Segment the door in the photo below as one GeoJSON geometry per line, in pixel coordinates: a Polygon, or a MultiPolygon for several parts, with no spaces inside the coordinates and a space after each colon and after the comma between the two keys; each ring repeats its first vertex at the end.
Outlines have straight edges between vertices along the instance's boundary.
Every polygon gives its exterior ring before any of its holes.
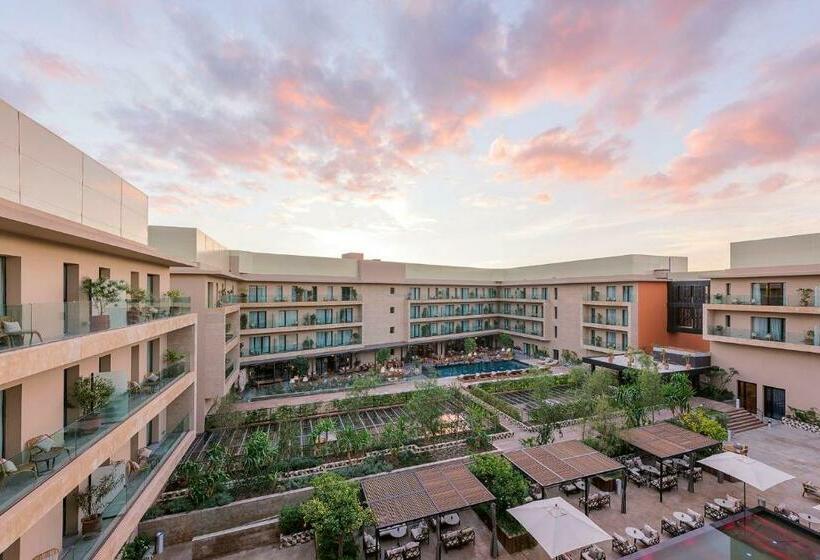
{"type": "Polygon", "coordinates": [[[777,420],[781,420],[785,414],[786,409],[785,400],[785,389],[764,386],[764,416],[777,420]]]}
{"type": "Polygon", "coordinates": [[[738,397],[740,400],[741,407],[753,414],[757,414],[757,403],[756,399],[757,395],[757,384],[742,381],[738,381],[738,397]]]}
{"type": "Polygon", "coordinates": [[[64,334],[78,334],[81,320],[84,310],[90,315],[90,302],[84,306],[80,301],[81,297],[80,290],[79,265],[68,263],[64,263],[63,268],[63,289],[64,319],[63,330],[64,334]]]}

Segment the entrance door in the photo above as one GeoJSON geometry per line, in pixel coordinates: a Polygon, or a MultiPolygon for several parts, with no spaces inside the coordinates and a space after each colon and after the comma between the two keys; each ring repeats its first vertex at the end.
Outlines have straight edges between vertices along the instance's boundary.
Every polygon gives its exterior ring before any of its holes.
{"type": "Polygon", "coordinates": [[[80,294],[79,264],[63,263],[63,289],[64,317],[63,332],[68,335],[78,333],[83,312],[80,294]]]}
{"type": "Polygon", "coordinates": [[[757,384],[742,381],[738,381],[738,397],[740,400],[741,407],[753,414],[757,413],[757,384]]]}
{"type": "Polygon", "coordinates": [[[785,389],[764,386],[764,416],[777,420],[781,420],[785,414],[786,405],[785,404],[785,389]]]}

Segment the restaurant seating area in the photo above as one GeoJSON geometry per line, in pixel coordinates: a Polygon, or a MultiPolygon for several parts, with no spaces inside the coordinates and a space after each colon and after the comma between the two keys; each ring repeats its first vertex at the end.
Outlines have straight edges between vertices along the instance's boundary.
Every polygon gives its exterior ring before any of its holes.
{"type": "Polygon", "coordinates": [[[462,547],[469,544],[474,544],[475,540],[475,530],[471,527],[464,528],[442,533],[441,538],[443,547],[445,551],[462,547]]]}
{"type": "Polygon", "coordinates": [[[583,508],[586,502],[588,510],[599,510],[605,508],[609,508],[611,504],[611,497],[610,493],[604,492],[600,493],[596,492],[589,495],[586,499],[583,497],[579,498],[579,507],[583,508]]]}

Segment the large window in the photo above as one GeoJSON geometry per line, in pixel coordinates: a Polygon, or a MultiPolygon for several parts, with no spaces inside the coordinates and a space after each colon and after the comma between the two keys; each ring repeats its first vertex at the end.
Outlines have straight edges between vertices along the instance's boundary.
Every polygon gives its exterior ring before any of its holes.
{"type": "Polygon", "coordinates": [[[339,310],[338,314],[339,318],[338,322],[343,323],[350,323],[354,322],[353,308],[344,308],[339,310]]]}
{"type": "Polygon", "coordinates": [[[250,311],[248,314],[248,325],[250,329],[257,328],[267,328],[266,311],[250,311]]]}
{"type": "Polygon", "coordinates": [[[253,303],[254,302],[265,302],[267,298],[267,291],[266,286],[260,286],[252,285],[248,287],[248,301],[253,303]]]}
{"type": "Polygon", "coordinates": [[[317,309],[315,314],[317,324],[323,325],[325,324],[329,324],[333,322],[333,309],[317,309]]]}
{"type": "Polygon", "coordinates": [[[270,353],[270,336],[255,336],[250,338],[250,345],[249,350],[251,355],[255,355],[264,354],[270,353]]]}
{"type": "Polygon", "coordinates": [[[631,286],[622,286],[622,298],[624,302],[632,302],[634,294],[634,287],[630,285],[631,286]]]}
{"type": "Polygon", "coordinates": [[[298,326],[298,311],[294,310],[278,310],[277,327],[287,327],[298,326]]]}
{"type": "Polygon", "coordinates": [[[609,301],[615,301],[617,297],[616,294],[616,286],[607,286],[606,289],[606,300],[609,301]]]}
{"type": "Polygon", "coordinates": [[[784,283],[752,283],[752,287],[751,304],[779,306],[784,305],[784,283]]]}
{"type": "Polygon", "coordinates": [[[752,338],[777,341],[785,341],[785,319],[781,318],[757,317],[752,317],[752,338]]]}

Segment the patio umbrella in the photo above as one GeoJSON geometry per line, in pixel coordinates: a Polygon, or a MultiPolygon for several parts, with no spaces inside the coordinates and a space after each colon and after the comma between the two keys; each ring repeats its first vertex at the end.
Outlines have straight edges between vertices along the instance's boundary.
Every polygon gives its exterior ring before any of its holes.
{"type": "Polygon", "coordinates": [[[572,506],[561,497],[535,501],[507,510],[511,515],[524,527],[547,553],[552,558],[565,553],[606,540],[612,539],[609,535],[581,512],[572,506]]]}
{"type": "Polygon", "coordinates": [[[732,452],[723,452],[697,461],[700,463],[742,481],[744,485],[744,494],[743,503],[746,504],[746,484],[748,483],[759,490],[764,491],[787,480],[794,478],[793,476],[752,458],[732,452]]]}

